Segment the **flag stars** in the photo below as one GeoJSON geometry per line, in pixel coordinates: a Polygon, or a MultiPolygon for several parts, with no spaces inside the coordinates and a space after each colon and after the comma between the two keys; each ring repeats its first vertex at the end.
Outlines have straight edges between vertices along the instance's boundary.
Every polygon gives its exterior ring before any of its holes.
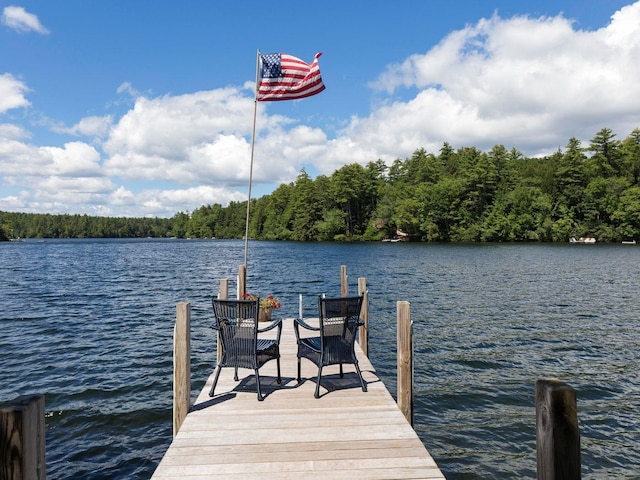
{"type": "Polygon", "coordinates": [[[278,78],[282,76],[281,69],[281,63],[280,54],[269,54],[265,55],[262,55],[262,78],[278,78]]]}

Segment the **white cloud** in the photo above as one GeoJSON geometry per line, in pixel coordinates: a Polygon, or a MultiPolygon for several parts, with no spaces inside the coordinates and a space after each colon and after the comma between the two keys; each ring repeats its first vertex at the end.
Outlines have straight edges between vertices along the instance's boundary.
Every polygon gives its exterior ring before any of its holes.
{"type": "Polygon", "coordinates": [[[22,139],[26,139],[30,137],[30,133],[24,129],[17,125],[10,124],[0,124],[0,141],[15,140],[22,139]]]}
{"type": "MultiPolygon", "coordinates": [[[[242,138],[251,132],[252,102],[236,89],[227,88],[177,96],[166,96],[150,99],[143,97],[137,98],[134,108],[125,114],[113,128],[104,148],[110,158],[105,165],[113,172],[128,178],[141,178],[145,177],[175,179],[175,169],[184,170],[177,176],[198,177],[207,172],[197,172],[190,169],[203,166],[199,161],[190,157],[189,152],[201,150],[206,144],[215,144],[216,139],[224,139],[230,135],[242,138]]],[[[235,175],[234,171],[226,175],[235,175]]]]}
{"type": "Polygon", "coordinates": [[[7,177],[17,177],[23,175],[33,178],[37,177],[44,178],[51,176],[61,176],[68,177],[103,176],[99,163],[100,157],[98,152],[91,146],[81,142],[73,142],[65,144],[64,148],[54,147],[38,147],[13,139],[3,139],[0,135],[0,171],[7,177]]]}
{"type": "Polygon", "coordinates": [[[363,144],[372,143],[381,154],[392,154],[390,147],[396,144],[395,154],[409,155],[410,150],[422,146],[436,150],[445,140],[455,146],[473,145],[486,149],[497,143],[519,148],[528,154],[549,153],[564,145],[572,136],[588,139],[605,126],[623,135],[640,126],[640,63],[640,2],[617,11],[609,25],[596,31],[577,31],[571,21],[563,17],[545,18],[518,17],[503,19],[496,15],[449,35],[427,53],[413,55],[401,64],[389,66],[373,85],[376,89],[393,94],[408,89],[418,89],[418,93],[409,101],[390,103],[373,112],[369,117],[353,122],[343,133],[363,144]]]}
{"type": "Polygon", "coordinates": [[[303,165],[314,163],[323,156],[327,148],[327,136],[321,129],[300,125],[287,130],[277,126],[265,131],[262,137],[258,139],[254,161],[254,179],[267,182],[288,182],[293,180],[298,174],[303,165]]]}
{"type": "Polygon", "coordinates": [[[28,144],[16,139],[0,137],[0,171],[8,182],[7,178],[15,177],[15,181],[19,181],[19,177],[32,175],[37,176],[46,175],[50,173],[48,169],[52,162],[51,156],[47,149],[28,144]]]}
{"type": "Polygon", "coordinates": [[[13,212],[17,211],[21,212],[42,213],[35,210],[27,210],[34,207],[26,199],[20,197],[24,197],[28,198],[29,194],[28,192],[23,192],[19,195],[11,195],[4,197],[5,198],[0,197],[0,210],[5,211],[13,212]]]}
{"type": "Polygon", "coordinates": [[[134,98],[139,96],[140,94],[132,85],[130,82],[123,82],[116,90],[118,94],[121,94],[126,93],[134,98]]]}
{"type": "MultiPolygon", "coordinates": [[[[132,180],[152,179],[175,182],[182,185],[196,184],[211,185],[246,186],[249,177],[254,100],[237,89],[231,87],[176,96],[165,96],[154,98],[138,97],[133,108],[114,125],[104,146],[107,156],[105,167],[109,174],[132,180]]],[[[261,152],[255,155],[254,181],[290,180],[296,174],[295,165],[306,157],[310,148],[307,138],[324,138],[323,132],[305,127],[286,132],[284,128],[293,121],[278,115],[266,116],[265,107],[259,106],[257,120],[258,130],[256,143],[261,142],[261,152]]]]}
{"type": "Polygon", "coordinates": [[[83,118],[76,124],[71,127],[52,126],[52,130],[58,133],[67,133],[76,136],[82,136],[103,137],[108,133],[110,128],[113,123],[113,116],[109,115],[110,116],[92,116],[83,118]]]}
{"type": "Polygon", "coordinates": [[[21,32],[26,32],[33,31],[42,34],[48,34],[49,32],[40,22],[37,16],[27,12],[23,7],[13,6],[8,6],[3,9],[3,13],[1,19],[3,24],[14,30],[21,32]]]}
{"type": "Polygon", "coordinates": [[[30,105],[29,101],[26,100],[24,93],[29,90],[24,83],[18,80],[8,73],[0,75],[0,114],[12,109],[22,107],[26,107],[30,105]]]}
{"type": "Polygon", "coordinates": [[[110,193],[107,203],[111,206],[111,215],[169,217],[181,211],[190,212],[202,205],[207,205],[216,203],[225,204],[231,200],[241,201],[246,199],[246,194],[241,192],[231,192],[225,189],[206,186],[200,186],[179,190],[175,189],[169,190],[145,190],[137,194],[123,187],[117,189],[110,193]],[[189,208],[185,208],[188,204],[189,208]]]}
{"type": "Polygon", "coordinates": [[[102,177],[79,177],[50,176],[36,182],[37,189],[41,198],[53,199],[62,203],[69,203],[72,194],[76,202],[85,203],[91,203],[90,198],[112,193],[113,187],[110,180],[102,177]]]}
{"type": "Polygon", "coordinates": [[[134,108],[122,117],[111,133],[110,139],[105,143],[105,150],[111,154],[130,152],[161,155],[167,158],[180,158],[187,148],[200,143],[209,141],[218,133],[236,133],[243,135],[250,133],[252,114],[252,103],[248,98],[241,96],[239,90],[230,88],[199,92],[177,96],[166,96],[150,99],[143,97],[137,98],[134,108]]]}
{"type": "Polygon", "coordinates": [[[64,148],[50,147],[43,147],[46,151],[50,152],[52,160],[49,174],[68,177],[95,177],[104,176],[100,164],[100,155],[93,147],[81,142],[72,142],[65,144],[64,148]]]}

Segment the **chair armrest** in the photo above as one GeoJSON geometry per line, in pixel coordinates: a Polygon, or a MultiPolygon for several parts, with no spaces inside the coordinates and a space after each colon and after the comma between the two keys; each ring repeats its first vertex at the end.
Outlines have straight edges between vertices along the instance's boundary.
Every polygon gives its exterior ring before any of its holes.
{"type": "Polygon", "coordinates": [[[282,323],[282,319],[277,319],[273,321],[270,324],[263,328],[257,330],[257,334],[259,334],[273,329],[277,327],[278,328],[276,342],[279,346],[281,337],[283,324],[282,323]]]}
{"type": "Polygon", "coordinates": [[[299,325],[308,330],[316,331],[320,331],[320,327],[315,327],[310,325],[300,318],[294,318],[294,326],[298,326],[299,325]]]}
{"type": "Polygon", "coordinates": [[[266,332],[273,329],[274,328],[279,327],[281,330],[282,326],[282,319],[276,319],[263,328],[258,328],[257,332],[260,333],[266,332]]]}
{"type": "Polygon", "coordinates": [[[300,326],[307,330],[316,331],[320,331],[320,327],[314,327],[306,323],[303,319],[299,318],[294,318],[294,329],[297,343],[301,342],[300,341],[300,337],[299,326],[300,326]]]}

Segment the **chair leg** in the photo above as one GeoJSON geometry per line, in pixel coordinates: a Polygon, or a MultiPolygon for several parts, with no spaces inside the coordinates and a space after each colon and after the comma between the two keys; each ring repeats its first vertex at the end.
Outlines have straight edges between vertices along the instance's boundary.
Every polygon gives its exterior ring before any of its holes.
{"type": "Polygon", "coordinates": [[[340,378],[343,378],[344,377],[343,368],[343,364],[341,363],[340,362],[339,367],[340,378]]]}
{"type": "Polygon", "coordinates": [[[367,392],[367,387],[362,376],[362,375],[361,371],[357,362],[355,362],[355,367],[361,383],[362,389],[363,392],[367,392]]]}
{"type": "Polygon", "coordinates": [[[258,401],[262,401],[265,399],[264,398],[261,393],[260,384],[259,370],[257,369],[255,369],[256,386],[257,394],[258,401]]]}
{"type": "Polygon", "coordinates": [[[238,374],[238,367],[235,367],[235,371],[234,378],[235,381],[239,381],[238,374]]]}
{"type": "Polygon", "coordinates": [[[297,362],[297,381],[299,385],[301,382],[301,359],[302,358],[298,357],[297,362]]]}
{"type": "Polygon", "coordinates": [[[220,365],[216,366],[216,371],[214,379],[211,390],[210,389],[209,396],[211,397],[215,396],[214,395],[215,388],[220,374],[221,369],[220,365]]]}
{"type": "Polygon", "coordinates": [[[280,357],[277,357],[277,383],[280,385],[282,383],[281,376],[280,357]]]}
{"type": "Polygon", "coordinates": [[[317,382],[314,396],[317,400],[320,396],[320,385],[322,369],[322,366],[320,366],[318,371],[317,382]]]}

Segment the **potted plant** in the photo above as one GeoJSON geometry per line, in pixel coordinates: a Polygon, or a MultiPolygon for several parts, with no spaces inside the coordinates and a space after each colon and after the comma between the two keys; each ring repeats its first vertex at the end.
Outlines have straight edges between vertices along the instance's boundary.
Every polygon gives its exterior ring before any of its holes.
{"type": "MultiPolygon", "coordinates": [[[[259,321],[270,321],[273,309],[277,309],[281,307],[281,304],[278,298],[273,295],[267,295],[269,296],[260,299],[259,306],[259,321]]],[[[257,295],[253,295],[249,293],[244,293],[244,300],[256,300],[260,297],[257,295]]]]}

